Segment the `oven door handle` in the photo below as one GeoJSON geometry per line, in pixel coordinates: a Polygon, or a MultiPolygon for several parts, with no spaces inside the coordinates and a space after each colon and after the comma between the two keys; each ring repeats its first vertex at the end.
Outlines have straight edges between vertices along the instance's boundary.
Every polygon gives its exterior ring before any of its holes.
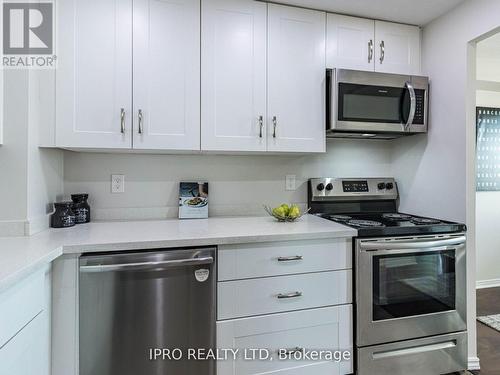
{"type": "Polygon", "coordinates": [[[457,237],[437,240],[407,241],[393,241],[395,242],[385,241],[361,242],[359,246],[362,251],[396,250],[415,249],[424,249],[442,247],[456,246],[465,244],[466,240],[466,236],[459,236],[457,237]]]}

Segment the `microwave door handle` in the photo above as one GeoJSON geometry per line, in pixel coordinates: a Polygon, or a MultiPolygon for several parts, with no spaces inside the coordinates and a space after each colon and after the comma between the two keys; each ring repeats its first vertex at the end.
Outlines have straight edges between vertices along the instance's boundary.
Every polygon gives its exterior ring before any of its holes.
{"type": "Polygon", "coordinates": [[[413,123],[413,121],[415,116],[416,108],[416,96],[414,88],[411,82],[407,81],[404,86],[408,89],[410,97],[410,110],[408,118],[403,130],[406,132],[409,131],[410,127],[413,123]]]}

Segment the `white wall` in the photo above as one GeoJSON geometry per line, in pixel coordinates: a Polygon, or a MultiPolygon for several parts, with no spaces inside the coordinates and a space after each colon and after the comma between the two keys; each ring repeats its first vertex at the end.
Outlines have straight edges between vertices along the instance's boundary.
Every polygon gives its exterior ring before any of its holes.
{"type": "Polygon", "coordinates": [[[307,179],[311,177],[324,176],[391,176],[390,142],[381,141],[329,140],[328,145],[328,153],[319,155],[292,155],[288,156],[272,155],[239,156],[229,155],[148,155],[126,154],[101,154],[65,152],[64,161],[64,191],[67,198],[71,193],[88,192],[95,217],[99,219],[150,218],[175,217],[177,213],[179,181],[204,180],[209,181],[210,199],[210,215],[263,214],[262,204],[274,205],[282,202],[307,203],[307,179]],[[125,194],[110,194],[110,174],[125,174],[125,194]],[[285,177],[288,173],[297,176],[297,191],[285,191],[285,177]]]}
{"type": "Polygon", "coordinates": [[[474,48],[469,42],[500,27],[500,0],[468,0],[452,11],[428,24],[423,30],[422,52],[423,58],[423,72],[431,77],[430,129],[428,139],[421,139],[416,145],[409,139],[397,141],[394,152],[394,173],[401,183],[403,192],[402,209],[466,222],[468,226],[468,242],[467,255],[469,352],[470,362],[473,366],[477,356],[475,324],[476,308],[475,293],[476,265],[475,260],[475,128],[474,124],[475,110],[474,70],[475,64],[474,48]]]}
{"type": "Polygon", "coordinates": [[[24,221],[26,217],[27,204],[26,200],[27,188],[27,165],[26,161],[27,143],[27,111],[28,99],[27,95],[28,85],[28,76],[26,71],[13,71],[5,70],[4,74],[3,137],[3,144],[0,148],[0,235],[20,234],[24,229],[24,221]]]}
{"type": "MultiPolygon", "coordinates": [[[[500,252],[500,232],[498,229],[498,224],[500,220],[500,192],[476,192],[476,251],[477,263],[476,270],[478,286],[485,286],[498,285],[500,282],[500,267],[498,264],[498,255],[500,252]]],[[[498,34],[479,43],[477,47],[477,79],[482,80],[500,82],[500,34],[498,34]]],[[[496,107],[500,107],[500,91],[494,91],[476,90],[476,100],[477,106],[496,107]]]]}
{"type": "Polygon", "coordinates": [[[38,115],[37,96],[44,93],[39,93],[36,83],[33,87],[32,77],[33,73],[25,70],[4,70],[4,101],[3,144],[0,148],[0,236],[19,235],[30,234],[48,227],[48,204],[62,194],[63,184],[62,174],[63,168],[63,151],[38,149],[38,115]]]}
{"type": "Polygon", "coordinates": [[[28,226],[26,229],[27,234],[33,234],[48,227],[49,223],[49,215],[53,210],[52,202],[59,200],[63,194],[63,150],[47,149],[39,148],[40,140],[46,134],[42,134],[46,128],[41,125],[42,119],[47,120],[44,116],[45,112],[46,100],[47,93],[44,86],[40,86],[40,79],[47,79],[47,77],[53,77],[53,71],[30,71],[29,88],[28,128],[27,151],[27,222],[28,226]]]}

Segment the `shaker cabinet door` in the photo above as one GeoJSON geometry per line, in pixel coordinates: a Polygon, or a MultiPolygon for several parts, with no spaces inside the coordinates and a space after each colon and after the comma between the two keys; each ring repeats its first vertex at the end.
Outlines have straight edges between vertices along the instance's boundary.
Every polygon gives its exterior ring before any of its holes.
{"type": "Polygon", "coordinates": [[[341,15],[333,14],[327,14],[327,68],[336,68],[372,71],[374,70],[374,42],[374,28],[375,22],[372,20],[341,15]]]}
{"type": "Polygon", "coordinates": [[[420,74],[420,30],[417,26],[412,26],[380,21],[375,21],[375,70],[379,72],[402,74],[420,74]]]}
{"type": "Polygon", "coordinates": [[[132,99],[132,0],[65,0],[58,3],[58,66],[56,74],[56,147],[88,148],[130,148],[132,137],[131,105],[132,99]]]}
{"type": "Polygon", "coordinates": [[[200,2],[196,0],[135,0],[133,16],[134,43],[133,66],[133,101],[134,105],[133,116],[134,129],[133,149],[200,150],[200,2]]]}
{"type": "Polygon", "coordinates": [[[304,358],[290,359],[279,356],[278,350],[289,352],[300,351],[304,353],[314,350],[352,351],[353,345],[353,335],[352,304],[339,306],[268,315],[217,322],[217,348],[238,350],[235,361],[232,357],[217,362],[217,375],[262,375],[266,374],[301,375],[336,375],[353,374],[352,359],[338,362],[331,360],[308,360],[304,358]],[[265,349],[264,355],[268,354],[274,360],[253,360],[251,349],[265,349]]]}
{"type": "Polygon", "coordinates": [[[268,4],[268,151],[289,152],[324,152],[326,147],[325,132],[325,100],[326,60],[325,41],[326,13],[322,12],[278,5],[268,4]]]}
{"type": "Polygon", "coordinates": [[[202,150],[214,151],[266,151],[266,32],[267,4],[255,1],[207,0],[202,2],[202,73],[201,90],[202,94],[201,133],[202,150]]]}

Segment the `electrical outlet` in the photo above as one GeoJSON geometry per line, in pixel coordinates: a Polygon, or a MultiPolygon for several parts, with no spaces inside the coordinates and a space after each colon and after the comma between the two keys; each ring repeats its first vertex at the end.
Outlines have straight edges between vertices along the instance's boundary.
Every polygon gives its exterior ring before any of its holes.
{"type": "Polygon", "coordinates": [[[285,190],[289,191],[293,191],[296,190],[296,175],[286,175],[285,180],[285,190]]]}
{"type": "Polygon", "coordinates": [[[124,193],[125,189],[124,185],[125,179],[125,175],[111,175],[111,192],[114,193],[124,193]]]}

